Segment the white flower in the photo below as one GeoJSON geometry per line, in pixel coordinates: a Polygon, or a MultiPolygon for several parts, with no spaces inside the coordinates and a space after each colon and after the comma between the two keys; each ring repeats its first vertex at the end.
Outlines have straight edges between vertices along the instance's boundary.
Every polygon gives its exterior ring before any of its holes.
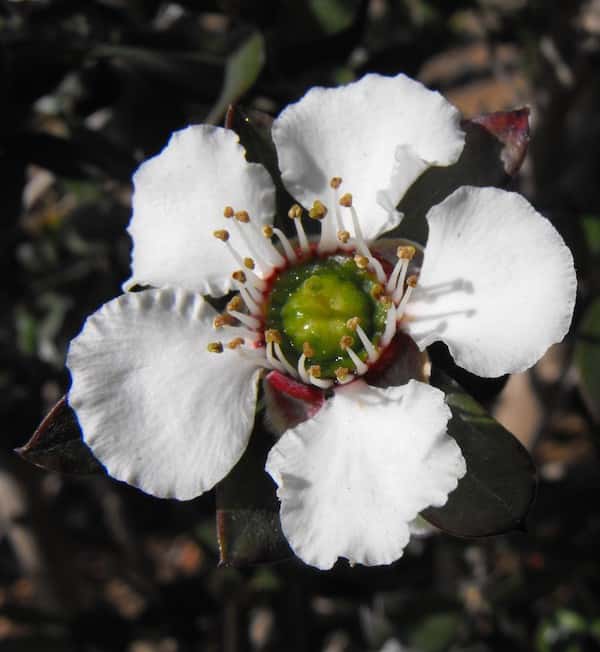
{"type": "Polygon", "coordinates": [[[373,240],[399,223],[401,217],[395,208],[406,190],[427,167],[455,163],[465,143],[457,111],[441,97],[402,75],[392,78],[370,74],[354,84],[334,89],[315,88],[279,116],[272,129],[284,184],[295,199],[321,221],[321,237],[315,246],[305,238],[299,206],[290,211],[299,232],[295,248],[272,223],[275,207],[274,185],[263,166],[248,162],[234,132],[202,124],[174,133],[167,147],[137,170],[130,232],[133,239],[132,277],[126,286],[147,285],[157,288],[119,296],[90,317],[70,348],[67,362],[73,377],[68,401],[76,412],[87,443],[112,476],[157,496],[190,499],[209,489],[226,476],[243,454],[253,427],[259,379],[263,369],[276,369],[329,396],[315,416],[286,431],[269,454],[267,470],[278,485],[283,530],[295,552],[309,564],[328,569],[341,556],[363,564],[386,564],[400,557],[411,533],[411,523],[426,506],[442,506],[466,470],[462,453],[445,431],[450,414],[441,391],[414,379],[402,386],[372,387],[361,378],[395,340],[397,330],[410,335],[421,349],[438,339],[446,343],[458,364],[470,371],[488,377],[525,370],[568,331],[573,308],[576,282],[571,254],[554,228],[519,195],[490,188],[463,187],[428,212],[429,238],[418,280],[410,268],[414,249],[404,246],[393,272],[374,255],[373,240]],[[335,313],[321,315],[305,285],[290,285],[296,308],[290,320],[272,308],[274,294],[308,261],[320,261],[311,286],[335,313]],[[353,261],[350,281],[324,289],[320,270],[336,252],[353,261]],[[220,316],[202,296],[221,296],[233,290],[241,292],[220,316]],[[332,337],[342,359],[327,371],[332,337]],[[384,308],[378,327],[373,315],[384,308]],[[338,339],[340,318],[346,334],[338,339]]]}

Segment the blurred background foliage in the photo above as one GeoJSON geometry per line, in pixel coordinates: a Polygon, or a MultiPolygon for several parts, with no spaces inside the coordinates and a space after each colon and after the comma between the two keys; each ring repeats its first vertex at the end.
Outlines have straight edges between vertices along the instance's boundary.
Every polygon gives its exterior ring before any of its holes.
{"type": "Polygon", "coordinates": [[[475,652],[497,651],[580,652],[600,649],[600,519],[598,459],[600,387],[600,1],[455,0],[217,0],[209,2],[142,0],[4,0],[0,5],[0,177],[1,181],[0,400],[3,427],[0,454],[0,644],[3,650],[169,652],[224,650],[475,652]],[[319,573],[295,561],[247,569],[217,568],[213,494],[185,503],[158,500],[103,477],[67,477],[34,469],[11,451],[22,444],[69,383],[63,366],[66,347],[89,313],[117,294],[129,270],[130,175],[140,161],[158,152],[172,131],[194,122],[222,123],[228,104],[240,100],[247,109],[276,114],[312,86],[346,83],[369,71],[408,74],[441,91],[469,117],[481,112],[530,106],[533,142],[517,185],[552,220],[574,251],[579,278],[579,296],[572,333],[530,372],[513,376],[491,405],[497,418],[529,447],[541,473],[538,497],[527,532],[471,542],[442,536],[412,542],[403,559],[390,567],[366,569],[339,564],[332,573],[319,573]]]}

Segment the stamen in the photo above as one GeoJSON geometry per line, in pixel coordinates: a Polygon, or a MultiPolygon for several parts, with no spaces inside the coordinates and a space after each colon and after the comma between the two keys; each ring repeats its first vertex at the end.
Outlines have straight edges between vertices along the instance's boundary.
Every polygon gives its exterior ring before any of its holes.
{"type": "Polygon", "coordinates": [[[243,345],[244,345],[245,341],[244,338],[240,337],[236,337],[229,342],[227,344],[227,348],[234,350],[234,349],[238,348],[243,345]]]}
{"type": "Polygon", "coordinates": [[[354,344],[354,340],[353,336],[345,335],[341,337],[339,345],[343,352],[344,351],[346,350],[354,344]]]}
{"type": "Polygon", "coordinates": [[[371,295],[375,300],[379,300],[384,294],[384,289],[382,285],[378,283],[374,284],[373,284],[370,290],[371,295]]]}
{"type": "Polygon", "coordinates": [[[283,365],[288,373],[290,375],[295,378],[298,377],[298,373],[296,369],[289,363],[284,354],[282,350],[279,342],[275,342],[274,345],[275,352],[279,360],[283,365]]]}
{"type": "Polygon", "coordinates": [[[354,261],[358,268],[361,269],[367,269],[369,264],[369,259],[365,256],[360,254],[356,254],[354,257],[354,261]]]}
{"type": "Polygon", "coordinates": [[[243,260],[244,265],[247,269],[254,270],[255,268],[255,261],[250,257],[245,257],[243,260]]]}
{"type": "Polygon", "coordinates": [[[248,212],[244,210],[240,211],[238,211],[234,213],[234,215],[237,221],[241,223],[246,223],[250,222],[250,218],[248,212]]]}
{"type": "Polygon", "coordinates": [[[322,254],[332,252],[337,248],[336,239],[335,225],[328,213],[327,207],[319,200],[315,200],[312,207],[309,211],[309,218],[321,220],[321,237],[317,249],[318,253],[322,254]]]}
{"type": "Polygon", "coordinates": [[[247,278],[245,273],[241,270],[237,270],[231,273],[232,278],[242,284],[246,282],[247,278]]]}
{"type": "Polygon", "coordinates": [[[303,211],[301,206],[297,204],[293,204],[288,213],[288,217],[294,221],[298,237],[298,241],[302,252],[306,254],[310,253],[310,246],[302,222],[302,215],[303,211]]]}
{"type": "Polygon", "coordinates": [[[214,318],[213,323],[213,328],[218,329],[222,328],[227,325],[232,325],[234,320],[230,315],[226,314],[219,314],[214,318]]]}
{"type": "Polygon", "coordinates": [[[286,265],[286,260],[272,243],[269,239],[273,237],[274,231],[273,227],[266,225],[262,227],[262,232],[263,236],[267,241],[269,245],[269,249],[275,257],[277,261],[274,266],[282,267],[286,265]]]}
{"type": "Polygon", "coordinates": [[[240,285],[239,290],[241,295],[248,308],[250,313],[255,316],[260,316],[262,312],[261,307],[252,297],[247,287],[241,286],[240,285]]]}
{"type": "Polygon", "coordinates": [[[309,384],[310,380],[309,376],[306,370],[305,364],[307,356],[303,352],[298,359],[297,368],[298,374],[300,378],[304,383],[309,384]]]}
{"type": "Polygon", "coordinates": [[[252,329],[257,330],[261,327],[261,321],[254,317],[250,315],[234,310],[228,310],[228,313],[246,326],[252,329]]]}
{"type": "Polygon", "coordinates": [[[347,347],[346,352],[351,359],[355,367],[358,374],[361,375],[365,374],[368,370],[368,367],[359,357],[353,350],[351,347],[347,347]]]}
{"type": "Polygon", "coordinates": [[[243,303],[242,299],[239,295],[235,295],[226,305],[226,311],[240,311],[243,307],[243,303]]]}
{"type": "Polygon", "coordinates": [[[234,215],[234,209],[230,206],[226,206],[223,213],[224,217],[228,219],[232,218],[234,215]]]}
{"type": "Polygon", "coordinates": [[[342,182],[342,178],[336,176],[331,178],[330,183],[331,188],[336,189],[338,189],[342,182]]]}
{"type": "Polygon", "coordinates": [[[386,318],[386,325],[383,333],[381,339],[381,346],[385,347],[389,345],[395,335],[396,331],[397,323],[396,310],[394,304],[390,302],[390,304],[388,307],[386,318]]]}
{"type": "Polygon", "coordinates": [[[270,341],[266,341],[266,357],[267,361],[273,369],[275,369],[285,374],[285,368],[275,357],[273,351],[274,342],[270,341]]]}
{"type": "Polygon", "coordinates": [[[228,231],[224,229],[219,229],[221,230],[216,230],[213,232],[213,236],[218,239],[224,242],[228,242],[230,235],[228,231]]]}
{"type": "Polygon", "coordinates": [[[310,358],[314,357],[315,353],[313,348],[312,347],[309,342],[304,342],[303,345],[303,355],[308,358],[310,358]]]}
{"type": "Polygon", "coordinates": [[[402,246],[397,249],[398,262],[396,264],[386,287],[389,293],[392,294],[395,301],[399,301],[402,295],[404,288],[404,279],[405,279],[409,264],[416,252],[415,248],[411,246],[402,246]]]}
{"type": "Polygon", "coordinates": [[[319,200],[315,200],[311,209],[310,209],[308,214],[311,219],[315,219],[320,220],[324,219],[328,212],[326,206],[319,200]]]}
{"type": "Polygon", "coordinates": [[[338,194],[338,190],[342,182],[342,177],[333,177],[330,181],[330,186],[332,189],[332,205],[334,206],[334,210],[338,232],[344,230],[344,226],[341,214],[339,207],[338,194]]]}
{"type": "MultiPolygon", "coordinates": [[[[238,252],[233,247],[229,241],[230,237],[229,231],[224,229],[220,230],[217,230],[212,233],[214,237],[224,242],[232,256],[240,266],[244,266],[244,261],[238,252]]],[[[249,270],[250,283],[256,287],[260,288],[262,290],[266,289],[267,285],[264,280],[259,277],[251,270],[249,270]]]]}
{"type": "Polygon", "coordinates": [[[379,357],[379,353],[369,339],[362,327],[357,322],[356,328],[356,332],[359,337],[364,348],[367,353],[368,361],[372,363],[376,361],[379,357]]]}
{"type": "Polygon", "coordinates": [[[337,380],[339,384],[345,384],[351,382],[354,378],[354,374],[351,374],[349,369],[346,367],[339,367],[334,370],[337,380]]]}
{"type": "Polygon", "coordinates": [[[272,349],[274,348],[275,354],[277,358],[276,362],[280,364],[287,373],[293,377],[299,376],[296,370],[287,360],[280,346],[282,340],[280,332],[275,329],[268,329],[264,331],[265,340],[267,347],[267,357],[271,356],[275,360],[272,349]]]}
{"type": "Polygon", "coordinates": [[[286,255],[288,261],[293,264],[297,263],[297,257],[295,252],[293,248],[286,235],[281,230],[277,228],[273,228],[273,232],[279,239],[282,245],[286,255]]]}
{"type": "Polygon", "coordinates": [[[348,242],[350,238],[350,233],[346,230],[341,229],[343,230],[338,230],[337,235],[338,240],[344,244],[348,243],[348,242]]]}
{"type": "MultiPolygon", "coordinates": [[[[277,265],[278,261],[269,258],[269,252],[261,252],[256,250],[256,238],[248,238],[248,230],[255,230],[259,227],[251,220],[247,210],[233,212],[235,218],[232,222],[236,229],[247,250],[251,253],[259,264],[263,272],[267,273],[269,269],[277,265]]],[[[244,266],[244,260],[236,251],[235,256],[236,260],[240,266],[244,266]]],[[[225,218],[230,213],[227,209],[232,207],[227,207],[224,212],[225,218]]],[[[254,275],[257,279],[260,277],[254,275]]]]}
{"type": "Polygon", "coordinates": [[[321,388],[326,389],[330,387],[333,383],[333,381],[329,379],[321,379],[321,367],[318,365],[313,365],[309,367],[308,372],[311,383],[321,388]]]}
{"type": "Polygon", "coordinates": [[[211,342],[207,344],[207,351],[211,352],[212,353],[222,353],[223,351],[223,346],[222,342],[211,342]]]}
{"type": "Polygon", "coordinates": [[[410,275],[406,281],[407,286],[401,301],[398,305],[396,311],[396,316],[397,320],[401,320],[403,316],[405,310],[412,293],[417,284],[418,279],[416,275],[410,275]]]}

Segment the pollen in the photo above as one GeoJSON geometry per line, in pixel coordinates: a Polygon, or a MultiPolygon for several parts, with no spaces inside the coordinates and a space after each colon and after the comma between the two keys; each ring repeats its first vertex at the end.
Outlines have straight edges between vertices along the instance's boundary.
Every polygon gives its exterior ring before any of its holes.
{"type": "Polygon", "coordinates": [[[345,193],[339,200],[339,204],[344,207],[351,207],[353,202],[353,198],[351,193],[345,193]]]}
{"type": "Polygon", "coordinates": [[[247,279],[246,275],[243,270],[235,270],[231,275],[233,279],[241,283],[245,283],[247,279]]]}
{"type": "Polygon", "coordinates": [[[291,219],[298,219],[302,217],[303,210],[301,206],[298,204],[293,204],[289,210],[288,213],[288,217],[291,219]]]}
{"type": "Polygon", "coordinates": [[[308,358],[314,357],[315,353],[313,348],[312,347],[309,342],[304,342],[303,345],[303,355],[308,358]]]}
{"type": "Polygon", "coordinates": [[[346,324],[346,328],[350,330],[355,331],[360,323],[360,318],[356,316],[347,320],[346,324]]]}
{"type": "Polygon", "coordinates": [[[350,237],[350,233],[346,230],[339,230],[337,233],[337,237],[339,241],[345,244],[349,241],[350,237]]]}
{"type": "Polygon", "coordinates": [[[415,247],[411,246],[401,246],[397,248],[397,257],[401,259],[412,260],[416,253],[415,247]]]}
{"type": "Polygon", "coordinates": [[[244,265],[247,269],[254,270],[255,268],[255,261],[250,257],[245,257],[243,260],[244,265]]]}
{"type": "Polygon", "coordinates": [[[218,239],[224,242],[228,241],[230,236],[228,231],[224,229],[220,229],[213,232],[213,236],[218,239]]]}
{"type": "Polygon", "coordinates": [[[264,333],[266,343],[275,343],[280,344],[282,340],[281,335],[279,331],[275,329],[267,329],[264,333]]]}
{"type": "Polygon", "coordinates": [[[235,212],[234,217],[235,215],[236,220],[242,223],[247,223],[251,220],[250,219],[248,212],[244,210],[240,211],[235,212]]]}
{"type": "Polygon", "coordinates": [[[310,209],[308,214],[310,218],[320,220],[324,218],[327,214],[327,209],[325,205],[319,200],[315,200],[311,209],[310,209]]]}
{"type": "Polygon", "coordinates": [[[232,218],[234,215],[234,209],[230,206],[226,206],[223,213],[224,217],[228,219],[232,218]]]}
{"type": "Polygon", "coordinates": [[[356,265],[359,269],[365,269],[368,267],[369,263],[369,259],[365,256],[358,254],[357,253],[354,257],[354,261],[356,265]]]}
{"type": "Polygon", "coordinates": [[[321,376],[321,366],[319,365],[311,365],[308,369],[308,374],[313,377],[316,378],[320,378],[321,376]]]}
{"type": "Polygon", "coordinates": [[[207,351],[211,352],[212,353],[222,353],[223,351],[223,346],[222,342],[209,342],[207,346],[207,351]]]}
{"type": "Polygon", "coordinates": [[[340,342],[340,348],[344,351],[353,346],[354,342],[354,338],[353,337],[348,335],[345,335],[341,337],[340,342]]]}
{"type": "Polygon", "coordinates": [[[244,344],[244,339],[240,337],[238,337],[233,339],[227,343],[227,348],[231,349],[233,350],[238,348],[244,344]]]}
{"type": "Polygon", "coordinates": [[[330,187],[334,189],[337,189],[342,183],[342,179],[343,178],[335,176],[337,177],[332,177],[330,181],[330,187]]]}

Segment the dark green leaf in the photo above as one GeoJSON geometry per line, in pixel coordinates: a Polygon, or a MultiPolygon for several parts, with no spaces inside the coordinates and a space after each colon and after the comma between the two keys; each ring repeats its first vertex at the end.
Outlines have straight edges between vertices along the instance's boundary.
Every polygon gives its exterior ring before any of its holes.
{"type": "MultiPolygon", "coordinates": [[[[234,566],[277,561],[288,557],[292,554],[282,532],[279,517],[279,504],[275,492],[275,485],[265,470],[266,457],[273,443],[273,438],[257,425],[251,437],[248,448],[233,470],[217,487],[217,530],[221,564],[234,566]]],[[[262,420],[257,416],[257,424],[262,420]]]]}
{"type": "Polygon", "coordinates": [[[430,523],[453,535],[468,537],[479,537],[498,534],[523,527],[525,518],[534,500],[537,482],[535,468],[527,451],[515,437],[497,422],[470,396],[454,381],[440,371],[434,369],[431,383],[444,391],[453,416],[448,425],[448,432],[459,444],[467,465],[467,475],[460,480],[457,489],[450,494],[448,501],[442,508],[429,508],[422,514],[430,523]]]}
{"type": "Polygon", "coordinates": [[[577,338],[577,342],[575,350],[575,361],[579,374],[580,388],[587,405],[596,419],[600,420],[600,298],[596,298],[588,307],[585,312],[577,338]]]}
{"type": "Polygon", "coordinates": [[[206,120],[207,123],[214,124],[220,122],[229,105],[235,102],[250,89],[257,79],[264,65],[265,59],[265,43],[262,34],[255,32],[231,55],[226,64],[223,86],[219,96],[206,120]]]}
{"type": "Polygon", "coordinates": [[[74,412],[68,405],[64,396],[52,409],[39,426],[29,441],[21,448],[16,451],[22,458],[33,464],[49,470],[67,473],[88,474],[105,472],[103,467],[93,455],[82,439],[81,431],[74,412]]]}
{"type": "Polygon", "coordinates": [[[401,201],[398,208],[406,215],[401,225],[394,234],[424,243],[427,235],[424,217],[430,208],[439,203],[460,186],[469,185],[482,187],[491,186],[504,186],[512,175],[518,171],[526,152],[528,143],[528,109],[523,109],[518,111],[495,113],[463,121],[462,126],[466,134],[465,146],[458,162],[450,166],[429,168],[411,187],[401,201]]]}

